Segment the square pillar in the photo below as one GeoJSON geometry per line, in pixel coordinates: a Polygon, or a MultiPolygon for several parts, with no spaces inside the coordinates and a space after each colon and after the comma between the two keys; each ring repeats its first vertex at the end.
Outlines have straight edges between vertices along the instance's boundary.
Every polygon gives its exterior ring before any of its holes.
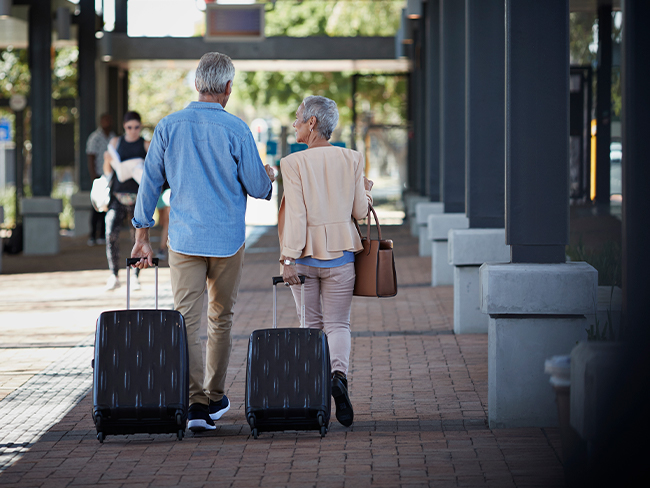
{"type": "Polygon", "coordinates": [[[432,250],[432,277],[431,286],[449,285],[453,284],[453,266],[449,263],[448,252],[448,234],[450,229],[468,229],[469,221],[464,213],[447,213],[445,214],[431,214],[428,218],[428,235],[431,242],[432,250]]]}
{"type": "Polygon", "coordinates": [[[77,236],[86,235],[90,234],[90,222],[92,210],[93,210],[90,198],[90,192],[80,191],[71,196],[70,203],[74,210],[74,235],[77,236]]]}
{"type": "Polygon", "coordinates": [[[431,243],[428,234],[428,216],[434,214],[440,214],[444,213],[444,204],[441,202],[427,202],[423,203],[417,203],[415,211],[418,228],[419,238],[419,256],[424,257],[431,256],[431,243]]]}
{"type": "Polygon", "coordinates": [[[480,301],[479,270],[481,265],[485,263],[508,263],[510,258],[510,249],[505,243],[505,229],[453,229],[448,232],[449,261],[453,267],[454,279],[454,334],[481,333],[488,333],[489,316],[481,312],[480,301]]]}
{"type": "Polygon", "coordinates": [[[32,198],[22,198],[21,203],[24,229],[23,240],[24,244],[23,251],[24,255],[53,255],[58,253],[60,249],[60,229],[59,214],[63,211],[62,200],[45,197],[34,197],[32,198]]]}
{"type": "Polygon", "coordinates": [[[411,234],[414,238],[419,236],[419,229],[416,217],[416,205],[419,203],[429,202],[429,198],[413,192],[408,192],[403,195],[406,217],[410,225],[411,234]]]}
{"type": "Polygon", "coordinates": [[[465,0],[439,0],[440,24],[440,138],[441,201],[445,203],[445,212],[450,213],[465,212],[465,50],[465,0]]]}
{"type": "Polygon", "coordinates": [[[577,262],[560,264],[483,264],[480,269],[481,312],[489,314],[488,339],[488,419],[490,428],[547,427],[556,426],[558,421],[554,394],[544,370],[544,359],[556,355],[568,355],[578,340],[586,340],[586,315],[593,312],[597,297],[597,271],[586,263],[577,262]]]}

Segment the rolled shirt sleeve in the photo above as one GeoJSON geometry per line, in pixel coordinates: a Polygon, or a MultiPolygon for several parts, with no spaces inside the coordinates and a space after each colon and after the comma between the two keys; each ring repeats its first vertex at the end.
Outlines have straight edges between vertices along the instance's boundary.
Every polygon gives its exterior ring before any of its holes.
{"type": "Polygon", "coordinates": [[[137,196],[132,225],[136,228],[153,227],[155,224],[153,217],[156,206],[165,178],[164,162],[166,143],[159,125],[156,128],[148,150],[144,165],[144,169],[137,196]]]}
{"type": "Polygon", "coordinates": [[[363,180],[364,174],[365,164],[363,156],[359,152],[360,158],[357,162],[356,160],[355,173],[355,191],[352,211],[352,215],[355,219],[360,220],[366,217],[368,213],[368,203],[372,204],[372,197],[369,191],[365,190],[364,179],[363,180]]]}
{"type": "Polygon", "coordinates": [[[270,200],[272,195],[272,184],[267,174],[258,152],[252,133],[250,131],[241,138],[240,152],[238,164],[238,178],[248,195],[258,199],[270,200]]]}

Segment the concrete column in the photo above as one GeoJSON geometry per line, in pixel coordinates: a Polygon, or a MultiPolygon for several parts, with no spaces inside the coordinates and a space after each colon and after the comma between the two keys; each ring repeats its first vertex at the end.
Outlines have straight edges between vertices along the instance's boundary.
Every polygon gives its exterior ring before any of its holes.
{"type": "Polygon", "coordinates": [[[96,61],[95,18],[95,0],[80,0],[80,7],[78,35],[79,54],[78,69],[78,86],[80,102],[79,131],[79,156],[78,181],[80,190],[85,192],[90,191],[92,184],[87,165],[86,142],[89,136],[96,127],[96,98],[95,94],[96,84],[96,75],[95,71],[96,61]]]}
{"type": "Polygon", "coordinates": [[[92,209],[92,205],[90,199],[90,192],[84,191],[79,191],[71,196],[70,203],[74,210],[74,236],[90,235],[90,221],[92,209]]]}
{"type": "Polygon", "coordinates": [[[444,204],[441,202],[425,202],[423,203],[417,203],[415,207],[416,220],[419,231],[419,256],[431,256],[432,247],[428,232],[428,217],[432,214],[440,214],[444,213],[444,204]]]}
{"type": "Polygon", "coordinates": [[[411,235],[414,237],[419,237],[419,227],[417,222],[416,213],[416,205],[420,203],[424,203],[429,202],[428,197],[420,195],[413,191],[407,192],[403,195],[405,210],[407,220],[410,224],[411,235]]]}
{"type": "Polygon", "coordinates": [[[505,80],[505,66],[504,47],[505,43],[504,22],[504,0],[466,0],[466,37],[465,84],[466,96],[465,125],[466,129],[465,156],[466,215],[469,219],[470,228],[504,228],[505,156],[504,152],[505,136],[504,86],[505,80]]]}
{"type": "Polygon", "coordinates": [[[506,241],[511,247],[511,262],[560,263],[565,262],[565,246],[568,242],[569,222],[568,136],[569,132],[569,65],[568,0],[549,2],[525,2],[506,0],[506,185],[506,241]]]}
{"type": "Polygon", "coordinates": [[[588,264],[579,262],[560,264],[485,264],[480,267],[481,311],[489,314],[488,337],[488,419],[490,428],[549,427],[557,425],[557,412],[554,393],[544,372],[544,360],[553,355],[568,355],[578,340],[586,340],[586,314],[593,312],[597,294],[597,271],[588,264]]]}
{"type": "Polygon", "coordinates": [[[485,262],[501,263],[510,261],[510,249],[505,243],[504,216],[505,130],[504,95],[505,71],[504,47],[505,43],[504,24],[504,2],[500,0],[465,0],[466,31],[465,88],[466,96],[465,119],[466,136],[465,145],[465,161],[466,211],[470,229],[449,231],[449,259],[454,268],[454,333],[488,333],[488,316],[480,313],[479,268],[485,262]]]}
{"type": "Polygon", "coordinates": [[[429,0],[425,6],[425,75],[426,79],[425,90],[425,158],[427,171],[428,185],[427,194],[432,202],[440,202],[440,63],[440,17],[439,0],[429,0]]]}
{"type": "MultiPolygon", "coordinates": [[[[628,0],[623,3],[624,26],[623,37],[623,157],[622,162],[624,203],[622,212],[623,220],[623,262],[622,285],[623,292],[622,305],[624,326],[640,339],[637,343],[646,347],[650,338],[650,331],[647,326],[647,306],[649,291],[650,262],[646,256],[650,245],[650,227],[647,222],[650,211],[650,194],[647,183],[650,179],[650,166],[647,161],[650,150],[650,119],[646,110],[650,105],[650,92],[647,87],[650,76],[650,30],[647,23],[650,13],[650,4],[641,0],[628,0]]],[[[645,349],[638,352],[644,355],[647,364],[647,353],[645,349]]]]}
{"type": "Polygon", "coordinates": [[[597,299],[597,271],[586,263],[565,263],[565,246],[568,241],[568,147],[569,89],[568,0],[553,2],[528,2],[505,0],[506,37],[506,212],[506,243],[511,245],[511,264],[485,264],[480,267],[481,311],[490,315],[488,330],[488,420],[491,428],[528,427],[544,427],[558,424],[553,392],[544,373],[544,360],[550,356],[568,354],[578,340],[586,339],[586,314],[593,313],[597,299]]]}
{"type": "Polygon", "coordinates": [[[432,259],[431,263],[432,269],[432,275],[431,286],[453,285],[453,266],[449,263],[448,248],[448,234],[451,229],[464,229],[468,228],[469,222],[464,213],[446,213],[444,214],[431,214],[428,218],[428,233],[432,248],[432,259]]]}
{"type": "Polygon", "coordinates": [[[45,197],[35,197],[27,199],[21,201],[24,229],[24,255],[51,255],[56,254],[60,251],[59,236],[60,226],[59,215],[62,211],[62,200],[45,197]]]}
{"type": "Polygon", "coordinates": [[[32,111],[31,122],[32,162],[32,191],[34,196],[50,196],[52,189],[52,173],[53,169],[52,146],[52,122],[51,51],[52,23],[51,0],[42,0],[39,4],[30,6],[29,11],[29,63],[31,78],[30,106],[32,111]]]}
{"type": "Polygon", "coordinates": [[[452,213],[465,212],[465,2],[461,0],[440,0],[440,99],[441,103],[440,122],[441,201],[445,203],[445,212],[452,213]]]}
{"type": "Polygon", "coordinates": [[[598,56],[596,102],[597,137],[596,142],[596,203],[610,205],[610,178],[611,108],[612,68],[612,3],[608,5],[598,5],[598,56]]]}
{"type": "Polygon", "coordinates": [[[425,75],[424,68],[425,46],[424,18],[410,20],[413,25],[413,38],[414,42],[413,61],[413,85],[415,98],[413,101],[413,120],[414,126],[412,131],[414,140],[415,160],[417,175],[415,190],[421,195],[427,195],[427,174],[425,153],[426,143],[425,122],[425,75]]]}
{"type": "Polygon", "coordinates": [[[114,32],[119,33],[127,33],[128,17],[128,0],[115,0],[115,23],[114,32]]]}
{"type": "Polygon", "coordinates": [[[453,266],[454,302],[454,330],[455,334],[474,333],[487,333],[489,317],[481,312],[480,302],[479,269],[483,263],[509,263],[510,249],[505,243],[505,229],[469,229],[453,229],[448,232],[448,240],[449,262],[453,266]]]}

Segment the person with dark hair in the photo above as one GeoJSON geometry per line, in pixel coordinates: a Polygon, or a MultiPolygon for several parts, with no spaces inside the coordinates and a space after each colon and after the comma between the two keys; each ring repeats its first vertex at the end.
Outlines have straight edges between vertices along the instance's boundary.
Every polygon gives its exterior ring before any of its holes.
{"type": "MultiPolygon", "coordinates": [[[[100,116],[100,125],[95,131],[91,133],[87,140],[86,149],[88,169],[91,181],[101,176],[103,172],[103,155],[110,141],[115,135],[112,130],[113,121],[110,114],[105,113],[100,116]]],[[[105,244],[105,212],[99,212],[93,207],[91,207],[90,234],[87,244],[90,246],[105,244]]]]}
{"type": "Polygon", "coordinates": [[[202,56],[196,71],[195,86],[199,93],[198,101],[192,102],[184,109],[162,119],[155,128],[150,150],[147,155],[132,224],[136,229],[136,243],[130,256],[140,258],[137,268],[151,267],[154,253],[150,243],[149,230],[154,224],[153,215],[165,178],[170,186],[170,210],[168,236],[168,256],[175,309],[183,315],[187,329],[189,361],[189,397],[188,428],[194,432],[217,429],[214,422],[230,409],[230,402],[225,393],[227,372],[232,344],[233,311],[237,298],[244,258],[246,197],[270,200],[272,193],[273,169],[261,161],[253,135],[245,122],[224,110],[234,85],[235,69],[230,58],[224,54],[212,52],[202,56]],[[200,330],[206,287],[208,296],[206,356],[204,365],[200,330]]]}
{"type": "MultiPolygon", "coordinates": [[[[123,121],[124,135],[120,137],[114,137],[109,143],[119,156],[119,162],[107,152],[104,157],[104,174],[113,174],[111,182],[111,198],[105,220],[106,224],[106,254],[111,275],[108,280],[105,289],[113,290],[121,286],[118,277],[118,270],[122,267],[120,261],[119,237],[124,219],[128,216],[129,221],[133,216],[139,185],[132,177],[120,182],[117,171],[113,171],[116,165],[135,158],[145,158],[149,147],[149,142],[144,140],[141,136],[142,124],[140,115],[134,111],[129,111],[125,113],[123,121]]],[[[131,288],[138,291],[141,287],[138,277],[139,271],[137,269],[131,283],[131,288]]],[[[131,239],[135,242],[135,231],[131,227],[131,239]]]]}

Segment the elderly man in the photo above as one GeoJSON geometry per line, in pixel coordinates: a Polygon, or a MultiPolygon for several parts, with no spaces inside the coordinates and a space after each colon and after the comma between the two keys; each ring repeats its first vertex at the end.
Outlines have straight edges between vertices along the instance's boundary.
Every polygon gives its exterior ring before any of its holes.
{"type": "Polygon", "coordinates": [[[171,190],[170,214],[168,235],[169,261],[175,308],[185,317],[188,336],[190,366],[188,428],[194,432],[216,429],[214,422],[231,407],[224,390],[231,347],[231,329],[244,258],[246,196],[269,200],[272,192],[273,169],[261,162],[252,133],[244,122],[224,110],[232,90],[235,69],[229,56],[218,53],[207,53],[201,58],[196,73],[195,87],[199,93],[198,102],[192,102],[184,109],[162,119],[155,129],[146,160],[132,223],[136,229],[136,241],[131,256],[142,258],[136,267],[145,268],[152,265],[153,252],[149,238],[149,227],[154,226],[153,213],[166,177],[171,190]],[[206,283],[209,297],[205,375],[199,331],[206,283]]]}

